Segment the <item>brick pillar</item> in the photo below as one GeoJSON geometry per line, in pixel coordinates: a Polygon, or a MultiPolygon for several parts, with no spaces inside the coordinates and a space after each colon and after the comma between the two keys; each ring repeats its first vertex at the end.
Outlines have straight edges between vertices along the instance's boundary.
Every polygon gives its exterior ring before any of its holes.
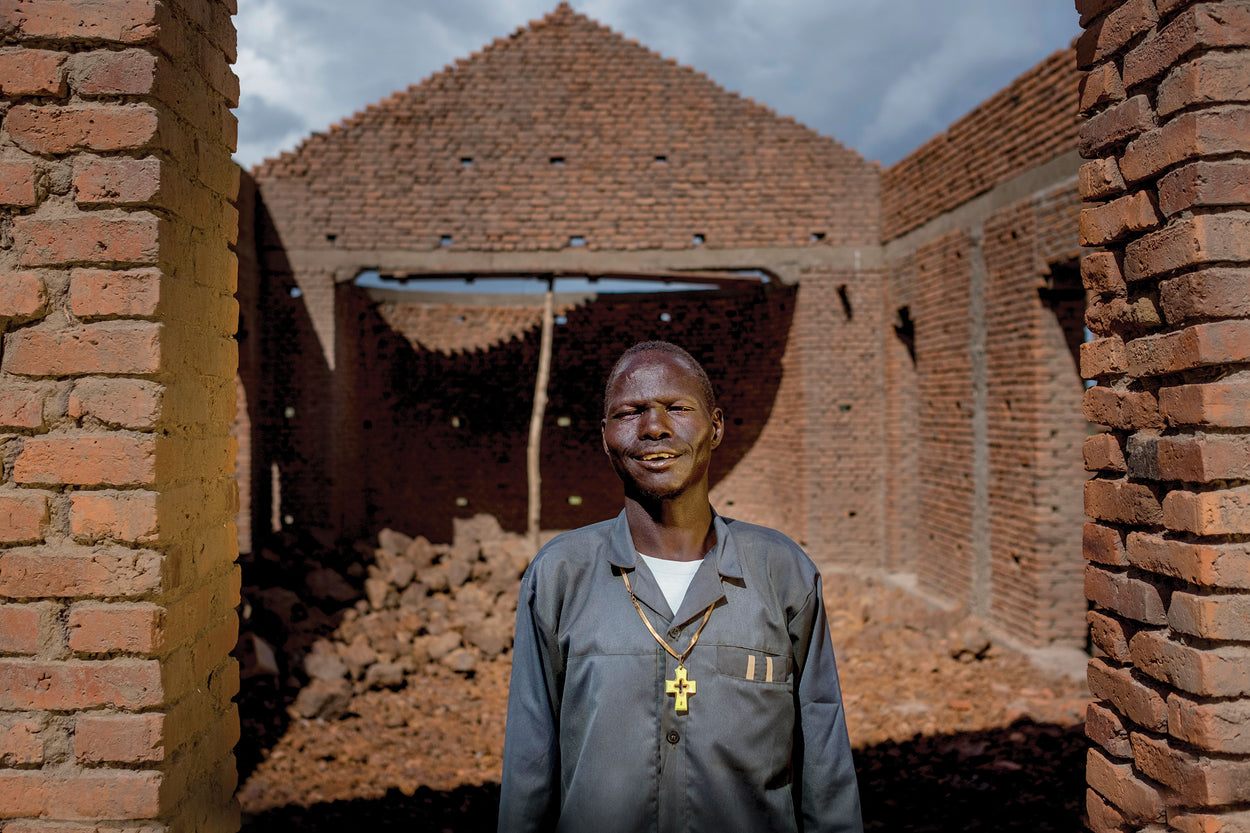
{"type": "Polygon", "coordinates": [[[1078,44],[1078,60],[1087,73],[1082,89],[1082,191],[1081,242],[1096,249],[1085,256],[1081,269],[1090,297],[1086,320],[1098,338],[1082,350],[1082,374],[1099,382],[1085,394],[1086,415],[1109,430],[1085,442],[1085,465],[1097,474],[1086,486],[1086,589],[1097,656],[1089,662],[1089,682],[1097,701],[1089,710],[1088,815],[1092,831],[1250,831],[1250,600],[1250,335],[1250,124],[1250,4],[1242,2],[1076,0],[1086,30],[1078,44]]]}
{"type": "Polygon", "coordinates": [[[4,833],[61,833],[65,831],[234,831],[239,821],[234,805],[237,668],[229,653],[236,640],[238,588],[232,480],[236,305],[234,292],[237,169],[231,161],[237,82],[229,66],[236,46],[230,6],[207,0],[0,0],[0,326],[4,332],[0,369],[0,826],[4,833]]]}

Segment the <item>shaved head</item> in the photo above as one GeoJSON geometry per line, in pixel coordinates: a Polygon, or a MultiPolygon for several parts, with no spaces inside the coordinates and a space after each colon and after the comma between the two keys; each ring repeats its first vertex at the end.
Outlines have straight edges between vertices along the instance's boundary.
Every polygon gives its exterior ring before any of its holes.
{"type": "Polygon", "coordinates": [[[644,341],[636,344],[626,350],[617,360],[607,378],[604,391],[604,403],[605,413],[610,390],[621,368],[631,357],[645,353],[659,353],[673,356],[689,367],[698,380],[705,404],[709,412],[716,409],[716,398],[710,379],[702,365],[685,349],[675,344],[664,341],[644,341]]]}

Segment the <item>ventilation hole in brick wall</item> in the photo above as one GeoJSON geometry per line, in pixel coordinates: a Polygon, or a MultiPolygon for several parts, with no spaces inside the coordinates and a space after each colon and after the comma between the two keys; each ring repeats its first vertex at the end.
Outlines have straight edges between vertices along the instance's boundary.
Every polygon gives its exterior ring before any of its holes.
{"type": "Polygon", "coordinates": [[[455,505],[458,507],[466,507],[469,503],[468,499],[464,497],[457,497],[455,500],[455,505]]]}
{"type": "Polygon", "coordinates": [[[845,413],[851,411],[852,407],[850,404],[842,404],[838,406],[839,411],[845,413]]]}
{"type": "Polygon", "coordinates": [[[558,427],[565,428],[571,426],[572,422],[571,418],[567,416],[559,416],[556,421],[558,427]]]}
{"type": "Polygon", "coordinates": [[[474,165],[474,161],[472,157],[461,157],[459,161],[461,168],[470,168],[474,165]]]}
{"type": "Polygon", "coordinates": [[[826,237],[826,232],[813,232],[810,236],[810,242],[814,243],[818,243],[823,241],[826,237]]]}
{"type": "Polygon", "coordinates": [[[567,316],[563,315],[558,315],[554,317],[554,324],[561,326],[567,325],[568,321],[567,316]]]}
{"type": "Polygon", "coordinates": [[[909,307],[904,306],[897,309],[896,320],[893,326],[896,336],[905,347],[913,364],[915,363],[915,336],[914,323],[911,318],[909,307]]]}
{"type": "Polygon", "coordinates": [[[372,428],[372,421],[368,419],[363,420],[363,428],[368,430],[372,428]]]}
{"type": "Polygon", "coordinates": [[[295,520],[293,516],[289,514],[283,515],[283,524],[287,526],[292,526],[295,520]]]}
{"type": "Polygon", "coordinates": [[[460,418],[457,416],[453,416],[450,421],[451,426],[454,428],[460,428],[461,424],[460,418]]]}
{"type": "Polygon", "coordinates": [[[456,323],[463,323],[466,321],[466,317],[462,315],[458,315],[455,319],[456,323]]]}
{"type": "Polygon", "coordinates": [[[326,241],[330,243],[335,243],[337,239],[337,234],[325,234],[326,241]]]}
{"type": "Polygon", "coordinates": [[[583,500],[581,496],[575,495],[568,495],[567,500],[568,504],[572,506],[578,506],[582,505],[583,500]]]}
{"type": "Polygon", "coordinates": [[[658,164],[662,165],[667,164],[669,158],[665,155],[656,155],[653,160],[654,164],[658,164]]]}
{"type": "Polygon", "coordinates": [[[566,163],[566,159],[562,156],[552,156],[549,160],[550,165],[554,167],[565,167],[566,163]]]}
{"type": "Polygon", "coordinates": [[[584,247],[586,244],[586,237],[578,235],[576,236],[570,236],[568,245],[571,247],[584,247]]]}
{"type": "Polygon", "coordinates": [[[449,247],[453,245],[453,237],[450,235],[441,235],[439,239],[439,247],[449,247]]]}
{"type": "Polygon", "coordinates": [[[287,419],[291,419],[295,417],[296,411],[293,406],[286,406],[284,409],[284,417],[287,419]]]}
{"type": "Polygon", "coordinates": [[[853,518],[857,516],[857,512],[854,510],[850,510],[846,513],[848,518],[853,518]]]}
{"type": "Polygon", "coordinates": [[[836,291],[840,301],[845,317],[850,321],[853,317],[853,312],[848,293],[848,288],[846,284],[842,284],[837,287],[836,291]]]}
{"type": "Polygon", "coordinates": [[[703,245],[705,242],[705,235],[696,233],[692,237],[692,245],[699,246],[703,245]]]}
{"type": "Polygon", "coordinates": [[[289,289],[289,294],[291,298],[298,298],[302,297],[302,288],[294,286],[289,289]]]}
{"type": "Polygon", "coordinates": [[[672,315],[668,312],[661,312],[659,315],[659,320],[663,322],[668,323],[672,321],[672,315]]]}

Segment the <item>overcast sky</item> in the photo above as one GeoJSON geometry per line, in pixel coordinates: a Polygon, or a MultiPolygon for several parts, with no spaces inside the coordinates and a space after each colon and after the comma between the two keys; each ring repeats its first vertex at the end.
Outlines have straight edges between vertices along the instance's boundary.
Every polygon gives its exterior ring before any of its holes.
{"type": "MultiPolygon", "coordinates": [[[[664,55],[704,72],[723,87],[752,98],[889,166],[1055,50],[1066,47],[1079,31],[1073,0],[572,0],[573,8],[664,55]]],[[[238,0],[239,58],[235,68],[241,82],[238,161],[247,167],[296,145],[305,137],[424,78],[555,9],[558,0],[238,0]]]]}

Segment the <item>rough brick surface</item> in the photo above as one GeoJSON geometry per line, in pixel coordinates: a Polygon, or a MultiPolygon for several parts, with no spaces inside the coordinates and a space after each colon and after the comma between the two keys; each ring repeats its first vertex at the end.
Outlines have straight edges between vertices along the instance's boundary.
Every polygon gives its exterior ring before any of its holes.
{"type": "Polygon", "coordinates": [[[161,353],[160,344],[162,325],[156,322],[111,321],[60,329],[25,329],[6,335],[3,368],[11,373],[32,376],[63,376],[97,374],[152,374],[161,368],[161,353]]]}
{"type": "Polygon", "coordinates": [[[1223,646],[1206,649],[1187,645],[1169,638],[1164,632],[1144,630],[1133,636],[1130,644],[1135,666],[1147,674],[1184,692],[1207,697],[1239,697],[1250,693],[1250,648],[1239,646],[1223,646]]]}
{"type": "MultiPolygon", "coordinates": [[[[1174,324],[1213,319],[1243,317],[1250,302],[1250,267],[1214,267],[1184,274],[1160,284],[1160,298],[1163,311],[1169,323],[1174,324]]],[[[1250,167],[1246,173],[1250,177],[1250,167]]]]}
{"type": "Polygon", "coordinates": [[[1087,758],[1087,777],[1089,785],[1114,806],[1122,817],[1133,823],[1138,824],[1164,820],[1166,816],[1163,801],[1151,784],[1135,772],[1130,764],[1113,762],[1097,749],[1090,749],[1087,758]]]}

